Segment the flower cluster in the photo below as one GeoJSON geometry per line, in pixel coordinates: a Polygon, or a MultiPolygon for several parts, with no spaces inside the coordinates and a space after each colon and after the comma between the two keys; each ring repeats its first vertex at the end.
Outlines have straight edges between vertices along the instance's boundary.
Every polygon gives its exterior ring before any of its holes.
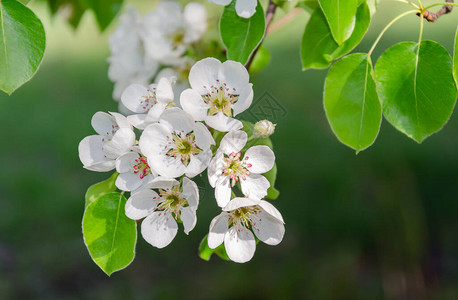
{"type": "Polygon", "coordinates": [[[232,61],[221,62],[213,58],[206,58],[194,64],[189,73],[190,88],[183,91],[179,97],[175,96],[172,80],[162,77],[158,83],[147,87],[137,84],[129,86],[122,94],[121,102],[135,114],[125,117],[117,113],[97,112],[92,119],[92,125],[98,134],[84,138],[79,145],[79,156],[85,168],[101,172],[115,169],[119,174],[115,183],[120,190],[131,193],[125,207],[126,216],[134,220],[141,220],[141,232],[144,239],[153,246],[162,248],[171,243],[178,231],[178,224],[182,222],[184,231],[187,235],[195,227],[197,220],[196,213],[199,203],[199,189],[192,179],[207,170],[209,183],[213,187],[216,201],[222,212],[211,222],[208,238],[208,246],[213,249],[223,244],[229,258],[236,262],[247,262],[253,257],[256,245],[255,237],[266,244],[275,245],[281,242],[284,234],[284,224],[281,214],[269,203],[263,200],[271,183],[262,175],[272,169],[275,162],[275,155],[269,147],[264,145],[250,146],[250,140],[268,136],[273,133],[273,125],[267,120],[257,124],[251,137],[243,130],[243,123],[234,117],[249,108],[253,98],[253,91],[247,70],[242,64],[232,61]],[[134,126],[140,133],[138,140],[134,130],[134,126]],[[217,143],[213,137],[223,136],[217,143]]]}
{"type": "MultiPolygon", "coordinates": [[[[143,19],[135,9],[130,7],[125,14],[120,17],[120,23],[109,39],[111,55],[108,60],[110,64],[108,74],[110,80],[114,82],[113,98],[118,101],[126,88],[133,83],[146,86],[155,78],[157,83],[160,78],[169,78],[173,77],[179,79],[186,77],[182,75],[187,72],[193,63],[192,59],[185,55],[191,45],[201,39],[207,28],[207,12],[204,6],[198,3],[190,2],[183,8],[176,1],[161,1],[157,6],[155,10],[146,14],[143,19]]],[[[174,87],[178,90],[188,87],[181,81],[174,87]]],[[[120,111],[127,113],[124,107],[120,104],[120,111]]]]}

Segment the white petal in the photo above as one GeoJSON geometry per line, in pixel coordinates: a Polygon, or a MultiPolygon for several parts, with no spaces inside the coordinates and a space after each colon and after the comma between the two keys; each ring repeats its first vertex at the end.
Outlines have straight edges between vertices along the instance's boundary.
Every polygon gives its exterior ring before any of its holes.
{"type": "Polygon", "coordinates": [[[162,115],[166,108],[166,104],[162,103],[156,103],[149,111],[147,115],[146,114],[145,123],[148,125],[159,121],[162,115]]]}
{"type": "Polygon", "coordinates": [[[127,129],[132,129],[132,128],[131,124],[130,124],[125,116],[119,113],[114,112],[110,112],[110,114],[114,117],[116,122],[120,129],[126,128],[127,129]]]}
{"type": "Polygon", "coordinates": [[[246,176],[244,181],[242,178],[240,182],[242,191],[245,196],[252,199],[259,199],[259,200],[263,198],[267,195],[267,191],[270,186],[270,182],[263,176],[259,174],[251,174],[250,176],[246,176]]]}
{"type": "Polygon", "coordinates": [[[190,162],[186,168],[186,176],[190,177],[191,178],[196,176],[203,172],[208,166],[210,162],[212,154],[211,150],[209,148],[208,150],[201,153],[197,155],[192,156],[190,162]]]}
{"type": "MultiPolygon", "coordinates": [[[[153,155],[148,158],[149,164],[156,172],[162,176],[172,178],[176,178],[182,176],[186,171],[186,175],[190,177],[194,177],[188,174],[186,166],[182,163],[180,159],[178,158],[169,157],[165,155],[153,155]]],[[[188,167],[192,164],[190,163],[188,167]]],[[[192,158],[191,161],[192,163],[192,158]]]]}
{"type": "Polygon", "coordinates": [[[183,190],[181,194],[187,201],[190,207],[196,210],[199,203],[199,191],[197,186],[195,182],[184,176],[182,184],[183,190]]]}
{"type": "Polygon", "coordinates": [[[186,207],[181,210],[181,214],[180,217],[183,223],[184,229],[184,231],[187,235],[195,226],[197,221],[196,212],[195,210],[190,207],[186,207]]]}
{"type": "Polygon", "coordinates": [[[197,146],[203,150],[209,149],[211,145],[215,145],[215,142],[210,132],[206,126],[202,123],[201,123],[196,122],[194,126],[195,139],[197,146]]]}
{"type": "Polygon", "coordinates": [[[252,227],[253,231],[258,238],[263,242],[269,245],[275,245],[279,244],[282,240],[285,232],[285,228],[283,223],[274,218],[270,215],[262,211],[257,214],[252,214],[251,218],[253,223],[252,227]]]}
{"type": "Polygon", "coordinates": [[[133,170],[133,166],[137,164],[136,160],[139,158],[139,154],[136,152],[130,152],[120,156],[116,161],[116,169],[118,173],[122,173],[129,172],[133,170]]]}
{"type": "Polygon", "coordinates": [[[186,23],[186,34],[184,38],[184,43],[192,43],[199,40],[205,32],[207,28],[207,12],[205,7],[201,4],[194,2],[189,2],[184,8],[183,16],[186,23]]]}
{"type": "Polygon", "coordinates": [[[144,106],[143,102],[148,95],[149,94],[148,89],[144,86],[140,84],[130,84],[124,91],[121,96],[121,100],[124,105],[130,110],[136,113],[146,113],[148,110],[148,108],[144,106]]]}
{"type": "Polygon", "coordinates": [[[272,169],[275,162],[275,156],[272,150],[268,146],[262,145],[258,145],[252,147],[247,150],[245,154],[244,159],[247,164],[251,164],[251,167],[247,167],[248,170],[253,173],[262,174],[267,172],[272,169]]]}
{"type": "Polygon", "coordinates": [[[251,106],[253,99],[253,93],[252,84],[250,83],[243,88],[240,93],[237,101],[232,107],[233,111],[233,115],[235,116],[249,108],[251,106]]]}
{"type": "Polygon", "coordinates": [[[203,121],[207,114],[209,107],[209,105],[205,103],[202,97],[196,90],[192,89],[186,89],[181,93],[180,98],[180,104],[184,111],[188,112],[194,119],[196,121],[203,121]]]}
{"type": "Polygon", "coordinates": [[[194,121],[190,115],[182,110],[178,108],[171,108],[164,111],[159,122],[167,126],[174,131],[181,131],[185,133],[185,134],[193,130],[194,126],[194,121]]]}
{"type": "Polygon", "coordinates": [[[237,153],[241,151],[246,144],[247,142],[248,137],[246,132],[239,130],[235,130],[237,131],[231,131],[226,134],[221,141],[219,150],[226,154],[237,153]]]}
{"type": "Polygon", "coordinates": [[[238,130],[244,127],[241,121],[228,117],[222,113],[220,112],[213,116],[206,116],[205,119],[205,123],[209,126],[219,131],[223,132],[227,132],[233,130],[238,130]]]}
{"type": "Polygon", "coordinates": [[[120,190],[127,191],[132,191],[136,190],[141,187],[143,183],[143,179],[140,178],[139,174],[131,173],[132,172],[128,172],[126,173],[121,173],[117,178],[115,184],[120,190]]]}
{"type": "Polygon", "coordinates": [[[284,221],[281,214],[280,213],[272,204],[266,201],[262,200],[261,200],[259,204],[258,204],[260,208],[261,208],[267,213],[282,223],[284,223],[284,221]]]}
{"type": "Polygon", "coordinates": [[[93,135],[84,138],[79,144],[78,150],[80,159],[86,169],[99,172],[104,172],[109,171],[115,168],[115,161],[106,157],[103,152],[103,141],[104,137],[99,135],[93,135]]]}
{"type": "Polygon", "coordinates": [[[158,248],[163,248],[169,244],[173,240],[177,233],[178,228],[177,224],[175,220],[170,213],[165,213],[160,211],[158,212],[154,212],[150,215],[144,219],[141,225],[141,232],[144,239],[149,243],[154,246],[158,248]]]}
{"type": "Polygon", "coordinates": [[[207,171],[209,182],[212,187],[215,187],[216,183],[217,180],[222,173],[223,164],[224,160],[224,156],[222,151],[218,150],[213,158],[210,163],[207,171]]]}
{"type": "Polygon", "coordinates": [[[145,121],[147,114],[133,114],[135,115],[131,115],[127,116],[128,121],[135,127],[139,129],[145,129],[148,124],[145,123],[145,121]]]}
{"type": "Polygon", "coordinates": [[[155,189],[170,189],[174,186],[179,184],[180,183],[176,180],[172,178],[162,177],[164,176],[159,176],[151,180],[144,184],[145,189],[146,188],[155,189]]]}
{"type": "Polygon", "coordinates": [[[196,90],[200,95],[204,95],[209,93],[209,88],[212,86],[217,86],[218,73],[221,62],[217,59],[209,57],[196,62],[190,70],[189,77],[189,81],[192,89],[196,90]]]}
{"type": "Polygon", "coordinates": [[[225,234],[224,241],[226,251],[230,259],[235,262],[242,263],[248,262],[254,255],[256,247],[255,239],[252,232],[248,229],[244,228],[239,231],[238,232],[236,227],[231,227],[227,233],[225,234]]]}
{"type": "Polygon", "coordinates": [[[155,209],[160,198],[158,194],[152,190],[143,190],[136,193],[131,196],[127,201],[125,207],[125,213],[127,217],[134,220],[138,220],[143,218],[153,213],[155,209]]]}
{"type": "Polygon", "coordinates": [[[231,0],[209,0],[209,2],[212,2],[218,5],[222,5],[225,6],[231,3],[233,1],[231,0]]]}
{"type": "Polygon", "coordinates": [[[114,135],[114,134],[117,129],[116,127],[117,125],[114,117],[104,112],[96,112],[93,116],[91,120],[91,124],[95,131],[100,135],[106,136],[110,137],[114,135]]]}
{"type": "Polygon", "coordinates": [[[229,176],[220,176],[216,182],[215,192],[215,196],[217,203],[219,207],[224,207],[228,204],[231,199],[231,189],[230,180],[229,176]]]}
{"type": "Polygon", "coordinates": [[[135,142],[135,133],[130,129],[124,128],[120,128],[115,134],[111,140],[104,143],[103,148],[104,154],[109,158],[115,159],[124,154],[130,151],[135,142]]]}
{"type": "Polygon", "coordinates": [[[226,86],[232,94],[239,94],[243,88],[245,88],[249,83],[249,75],[247,69],[239,62],[229,60],[222,63],[219,69],[218,77],[221,83],[226,83],[226,86]]]}
{"type": "Polygon", "coordinates": [[[156,89],[156,97],[157,101],[166,104],[173,101],[174,99],[174,95],[171,81],[167,78],[161,78],[158,83],[156,89]]]}
{"type": "Polygon", "coordinates": [[[170,129],[166,126],[158,123],[156,124],[152,124],[146,127],[141,136],[139,140],[139,144],[141,151],[145,156],[149,157],[160,154],[164,149],[168,142],[167,138],[171,133],[170,129]]]}
{"type": "Polygon", "coordinates": [[[230,211],[243,207],[254,206],[259,204],[261,202],[258,200],[247,198],[238,197],[233,199],[223,208],[223,211],[230,211]]]}
{"type": "Polygon", "coordinates": [[[212,220],[209,230],[208,239],[207,238],[209,248],[214,249],[223,243],[225,234],[227,232],[229,224],[229,216],[227,213],[223,212],[212,220]]]}
{"type": "Polygon", "coordinates": [[[236,0],[236,11],[238,16],[245,18],[250,18],[255,13],[257,4],[257,0],[236,0]]]}

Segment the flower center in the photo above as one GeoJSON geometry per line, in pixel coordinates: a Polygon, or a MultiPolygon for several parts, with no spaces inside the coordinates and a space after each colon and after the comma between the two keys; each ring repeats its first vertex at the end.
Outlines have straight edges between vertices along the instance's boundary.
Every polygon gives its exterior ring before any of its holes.
{"type": "Polygon", "coordinates": [[[140,154],[140,157],[134,161],[137,163],[137,164],[133,166],[133,172],[136,174],[140,173],[140,179],[142,179],[146,176],[150,174],[151,174],[151,170],[147,162],[146,157],[140,154]]]}
{"type": "Polygon", "coordinates": [[[185,30],[183,29],[179,29],[174,32],[168,35],[169,40],[172,42],[172,50],[176,50],[180,44],[183,44],[185,35],[185,30]]]}
{"type": "Polygon", "coordinates": [[[260,211],[258,207],[256,206],[249,206],[247,207],[242,207],[229,212],[230,216],[229,217],[229,225],[232,225],[241,228],[237,228],[238,233],[242,228],[240,227],[244,227],[248,229],[255,226],[256,225],[251,218],[252,214],[257,215],[260,211]]]}
{"type": "Polygon", "coordinates": [[[188,206],[188,203],[186,199],[181,197],[180,185],[176,185],[169,190],[164,190],[160,189],[158,194],[162,197],[156,209],[162,211],[169,212],[173,215],[176,220],[180,215],[182,208],[188,206]]]}
{"type": "MultiPolygon", "coordinates": [[[[200,153],[204,151],[197,146],[195,139],[195,135],[193,131],[190,132],[185,135],[182,133],[174,131],[172,134],[172,139],[168,143],[169,149],[166,154],[170,157],[179,158],[186,167],[189,164],[191,157],[200,153]]],[[[171,137],[166,137],[169,139],[171,137]]]]}
{"type": "MultiPolygon", "coordinates": [[[[210,93],[202,96],[203,99],[210,107],[207,113],[210,116],[216,115],[217,113],[221,112],[228,117],[232,117],[232,106],[237,102],[239,95],[235,95],[231,93],[229,88],[227,88],[226,83],[220,84],[218,79],[217,81],[220,87],[211,86],[210,88],[204,87],[210,91],[210,93]]],[[[232,90],[235,92],[235,89],[232,90]]]]}
{"type": "Polygon", "coordinates": [[[140,101],[140,105],[143,107],[141,108],[145,109],[147,113],[157,102],[156,99],[156,89],[154,88],[148,88],[147,90],[147,94],[142,96],[141,100],[140,101]]]}
{"type": "Polygon", "coordinates": [[[240,159],[241,153],[239,152],[237,153],[232,153],[228,155],[230,156],[225,156],[223,164],[223,169],[222,171],[224,175],[229,176],[232,181],[232,186],[235,186],[236,182],[237,182],[241,179],[246,181],[246,176],[250,176],[250,171],[246,168],[250,168],[252,165],[246,162],[249,159],[246,157],[242,160],[240,159]]]}

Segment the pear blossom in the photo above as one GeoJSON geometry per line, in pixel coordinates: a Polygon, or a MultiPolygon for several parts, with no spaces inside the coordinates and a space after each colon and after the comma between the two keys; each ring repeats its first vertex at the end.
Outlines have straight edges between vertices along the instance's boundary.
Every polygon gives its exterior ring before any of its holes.
{"type": "Polygon", "coordinates": [[[277,124],[274,124],[268,120],[263,120],[256,122],[254,126],[254,130],[253,134],[255,137],[262,138],[266,138],[270,136],[274,133],[276,125],[277,124]]]}
{"type": "Polygon", "coordinates": [[[150,188],[158,189],[158,193],[151,189],[144,189],[132,194],[126,203],[125,208],[126,216],[134,220],[140,220],[144,218],[141,225],[141,232],[144,239],[153,246],[158,248],[162,248],[170,244],[176,235],[178,230],[177,219],[183,223],[184,231],[187,235],[195,226],[197,221],[196,212],[199,202],[199,195],[197,185],[187,177],[183,177],[182,186],[177,180],[159,177],[148,184],[150,188]]]}
{"type": "Polygon", "coordinates": [[[93,171],[104,172],[109,171],[115,168],[115,162],[118,157],[130,151],[135,142],[135,134],[127,118],[118,113],[112,113],[96,112],[92,118],[91,122],[92,126],[99,135],[92,135],[84,138],[79,144],[79,157],[85,168],[93,171]]]}
{"type": "Polygon", "coordinates": [[[141,153],[139,147],[134,147],[134,151],[126,153],[117,158],[116,163],[116,170],[119,174],[116,180],[115,184],[120,190],[127,191],[135,191],[151,181],[156,177],[157,177],[157,173],[150,167],[146,157],[141,153]]]}
{"type": "Polygon", "coordinates": [[[267,172],[272,169],[275,161],[275,156],[272,150],[268,146],[260,145],[254,146],[248,149],[242,159],[241,151],[247,143],[247,134],[243,131],[231,131],[225,135],[221,141],[220,146],[210,164],[208,170],[208,177],[210,185],[215,188],[215,197],[220,207],[225,207],[230,200],[231,196],[231,188],[239,181],[242,192],[246,197],[253,199],[261,199],[267,195],[267,191],[270,186],[269,182],[262,174],[267,172]]]}
{"type": "Polygon", "coordinates": [[[148,87],[146,87],[140,84],[133,84],[126,88],[121,97],[122,104],[128,109],[137,114],[129,115],[127,118],[132,125],[140,129],[144,129],[148,125],[159,121],[159,118],[166,108],[175,106],[171,79],[167,78],[161,78],[157,84],[153,84],[148,87]]]}
{"type": "MultiPolygon", "coordinates": [[[[236,3],[235,7],[237,15],[244,18],[250,18],[255,13],[258,0],[234,0],[236,3]]],[[[230,4],[233,0],[209,0],[209,1],[218,5],[222,5],[225,6],[230,4]]]]}
{"type": "Polygon", "coordinates": [[[187,59],[181,56],[186,52],[189,45],[200,40],[207,28],[207,13],[205,7],[199,3],[193,2],[188,3],[183,10],[180,4],[174,1],[162,1],[157,6],[155,10],[147,14],[144,18],[141,32],[144,42],[146,53],[163,64],[168,65],[176,65],[182,63],[187,59]]]}
{"type": "Polygon", "coordinates": [[[249,81],[249,76],[248,72],[244,66],[238,62],[228,60],[223,63],[214,58],[206,58],[197,62],[191,69],[189,75],[189,80],[191,88],[184,91],[180,97],[180,103],[184,110],[190,114],[197,121],[204,121],[209,126],[219,131],[226,132],[233,130],[241,129],[243,126],[242,122],[233,118],[235,116],[246,110],[251,105],[253,98],[253,92],[252,85],[249,81]]]}
{"type": "Polygon", "coordinates": [[[158,123],[152,124],[145,128],[139,140],[139,145],[142,153],[147,157],[151,167],[160,175],[167,177],[174,178],[185,175],[191,178],[201,173],[208,167],[212,154],[210,146],[215,144],[214,140],[211,134],[204,124],[194,121],[190,115],[178,108],[171,108],[164,111],[158,123]]]}
{"type": "Polygon", "coordinates": [[[145,53],[144,48],[143,41],[140,35],[140,31],[142,24],[141,17],[137,11],[130,6],[126,13],[121,15],[119,25],[109,39],[109,44],[111,55],[108,59],[109,64],[108,77],[114,84],[113,99],[119,100],[125,88],[134,83],[142,84],[146,85],[153,78],[159,67],[158,61],[145,53]]]}
{"type": "Polygon", "coordinates": [[[212,220],[209,231],[208,240],[208,246],[213,250],[224,242],[225,249],[230,259],[235,262],[242,263],[249,261],[253,257],[256,247],[256,243],[254,235],[261,241],[269,245],[277,245],[282,241],[285,231],[283,218],[278,210],[271,204],[263,200],[258,200],[247,198],[234,198],[223,208],[223,212],[212,220]]]}

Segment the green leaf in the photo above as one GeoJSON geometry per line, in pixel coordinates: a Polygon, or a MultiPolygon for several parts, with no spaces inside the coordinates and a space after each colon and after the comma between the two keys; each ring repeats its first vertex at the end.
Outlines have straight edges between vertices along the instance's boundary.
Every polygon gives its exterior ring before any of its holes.
{"type": "Polygon", "coordinates": [[[318,0],[304,0],[306,1],[301,1],[298,3],[298,7],[301,7],[309,13],[311,14],[318,6],[319,8],[318,0]]]}
{"type": "Polygon", "coordinates": [[[120,173],[114,172],[107,180],[91,185],[88,189],[85,196],[85,208],[87,208],[90,203],[91,203],[101,196],[105,194],[110,193],[116,191],[116,189],[115,182],[119,174],[120,173]]]}
{"type": "Polygon", "coordinates": [[[319,7],[313,13],[305,29],[301,46],[301,58],[304,71],[309,68],[324,69],[329,67],[333,61],[341,57],[354,49],[361,41],[368,29],[371,20],[369,8],[364,1],[358,8],[356,18],[355,28],[350,38],[340,46],[337,44],[333,38],[325,17],[322,11],[319,7]]]}
{"type": "Polygon", "coordinates": [[[232,1],[232,3],[225,7],[220,22],[220,32],[223,43],[227,50],[227,58],[245,64],[248,60],[255,49],[263,39],[265,31],[265,18],[261,4],[258,2],[255,13],[250,19],[243,18],[238,16],[235,10],[235,5],[236,1],[232,1]]]}
{"type": "Polygon", "coordinates": [[[394,127],[419,143],[421,143],[425,138],[441,129],[450,117],[457,98],[457,92],[452,69],[452,60],[447,50],[434,41],[423,41],[419,44],[411,42],[400,43],[385,51],[376,64],[375,73],[378,94],[382,103],[383,112],[385,117],[394,127]]]}
{"type": "Polygon", "coordinates": [[[19,0],[22,4],[27,5],[30,1],[31,0],[19,0]]]}
{"type": "Polygon", "coordinates": [[[350,37],[352,33],[355,26],[356,17],[356,13],[359,1],[360,0],[318,0],[319,3],[325,15],[331,30],[331,32],[336,42],[340,45],[350,37]]]}
{"type": "Polygon", "coordinates": [[[221,259],[229,261],[230,260],[226,252],[223,244],[214,249],[209,248],[207,239],[209,235],[206,235],[201,242],[199,248],[199,255],[203,260],[208,261],[209,261],[211,257],[214,253],[218,255],[221,259]]]}
{"type": "Polygon", "coordinates": [[[121,193],[110,193],[102,196],[91,203],[87,208],[84,214],[82,224],[84,240],[91,256],[95,263],[109,276],[114,272],[125,268],[133,261],[135,254],[135,247],[137,238],[136,221],[130,219],[125,216],[125,209],[126,199],[121,193]]]}
{"type": "Polygon", "coordinates": [[[458,27],[457,30],[455,39],[454,52],[454,67],[453,72],[456,84],[458,87],[458,27]]]}
{"type": "Polygon", "coordinates": [[[18,1],[12,0],[2,0],[0,3],[0,89],[10,94],[33,77],[42,61],[45,49],[46,40],[45,33],[42,23],[32,11],[18,1]]]}
{"type": "Polygon", "coordinates": [[[375,14],[380,1],[381,0],[367,0],[367,3],[369,7],[371,16],[373,16],[375,14]]]}
{"type": "Polygon", "coordinates": [[[102,31],[106,29],[120,10],[122,6],[123,0],[82,0],[85,5],[94,12],[99,27],[102,31]]]}
{"type": "Polygon", "coordinates": [[[80,22],[82,17],[86,10],[86,7],[81,4],[80,0],[48,0],[51,11],[53,15],[57,13],[61,9],[66,12],[60,15],[65,18],[68,23],[75,29],[77,28],[80,22]]]}
{"type": "Polygon", "coordinates": [[[358,53],[347,56],[333,65],[329,71],[328,75],[325,82],[324,105],[328,120],[334,133],[342,143],[358,151],[363,150],[373,144],[379,132],[382,116],[382,109],[376,91],[376,86],[373,77],[373,70],[371,62],[367,55],[358,53]]]}
{"type": "Polygon", "coordinates": [[[274,3],[281,9],[286,13],[287,13],[296,8],[301,1],[299,0],[273,0],[274,3]]]}
{"type": "Polygon", "coordinates": [[[256,73],[262,70],[269,64],[271,57],[270,52],[265,48],[261,46],[257,52],[254,58],[250,68],[250,73],[256,73]]]}
{"type": "Polygon", "coordinates": [[[272,169],[266,173],[263,174],[270,183],[270,186],[267,192],[267,196],[266,197],[273,200],[277,199],[279,197],[280,193],[275,187],[275,184],[277,176],[277,167],[276,163],[275,163],[272,169]]]}

